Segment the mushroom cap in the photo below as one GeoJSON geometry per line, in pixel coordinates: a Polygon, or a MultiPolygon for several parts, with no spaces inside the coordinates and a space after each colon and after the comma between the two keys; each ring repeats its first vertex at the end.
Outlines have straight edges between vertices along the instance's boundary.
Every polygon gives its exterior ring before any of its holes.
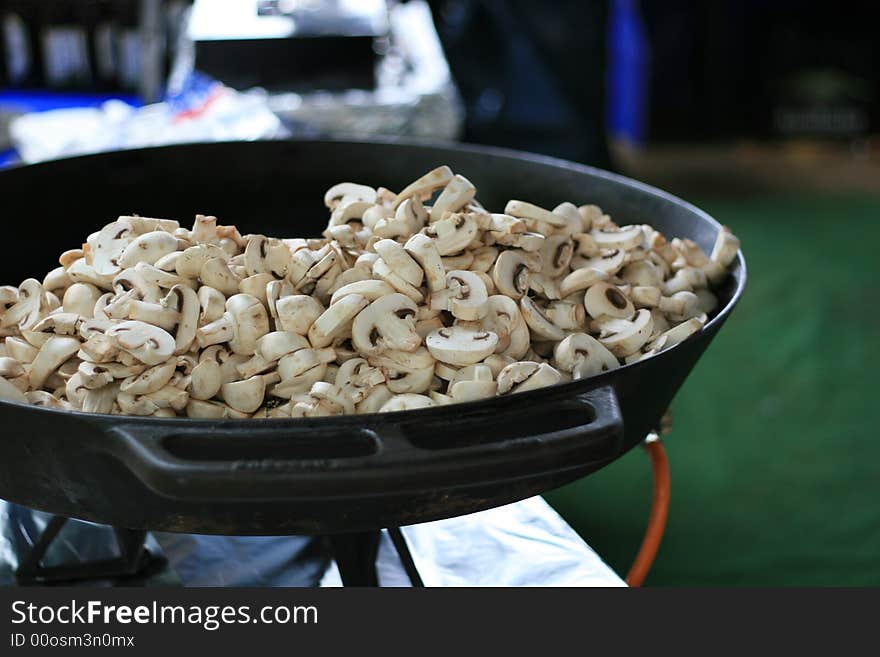
{"type": "Polygon", "coordinates": [[[478,363],[493,353],[498,343],[498,337],[495,333],[478,328],[459,326],[453,326],[436,329],[427,335],[425,342],[427,347],[431,354],[438,360],[451,365],[463,366],[478,363]]]}

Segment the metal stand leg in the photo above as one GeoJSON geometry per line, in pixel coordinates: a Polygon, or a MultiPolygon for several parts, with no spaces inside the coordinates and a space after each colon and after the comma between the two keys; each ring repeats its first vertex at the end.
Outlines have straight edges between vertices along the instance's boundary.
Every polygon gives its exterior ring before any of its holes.
{"type": "Polygon", "coordinates": [[[332,535],[328,537],[332,553],[337,565],[344,586],[378,587],[378,581],[376,566],[376,560],[380,537],[380,531],[332,535]]]}
{"type": "Polygon", "coordinates": [[[41,563],[53,541],[69,518],[53,516],[27,556],[20,564],[16,572],[16,579],[21,585],[76,581],[133,576],[139,574],[149,565],[154,564],[157,558],[144,548],[147,531],[113,528],[120,553],[119,557],[83,563],[44,567],[41,563]]]}
{"type": "MultiPolygon", "coordinates": [[[[348,534],[330,535],[328,540],[344,586],[355,586],[378,587],[378,580],[376,562],[381,535],[379,531],[348,534]]],[[[414,587],[424,587],[404,537],[399,528],[389,528],[388,531],[405,571],[414,587]]]]}

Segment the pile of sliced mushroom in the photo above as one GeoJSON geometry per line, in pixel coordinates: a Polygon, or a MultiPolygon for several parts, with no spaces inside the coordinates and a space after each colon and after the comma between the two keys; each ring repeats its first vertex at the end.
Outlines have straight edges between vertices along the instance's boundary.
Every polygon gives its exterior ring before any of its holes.
{"type": "Polygon", "coordinates": [[[480,206],[473,183],[442,165],[396,193],[353,183],[336,184],[323,197],[331,216],[323,238],[309,239],[241,235],[235,227],[218,225],[215,217],[198,215],[191,231],[170,220],[124,215],[88,237],[82,247],[61,254],[58,267],[43,278],[0,288],[0,398],[60,409],[145,416],[211,418],[277,418],[397,411],[483,399],[587,377],[653,356],[699,331],[718,302],[710,289],[724,278],[739,249],[739,240],[724,228],[709,255],[689,239],[667,239],[648,225],[618,226],[597,206],[564,202],[551,209],[512,199],[500,214],[480,206]]]}

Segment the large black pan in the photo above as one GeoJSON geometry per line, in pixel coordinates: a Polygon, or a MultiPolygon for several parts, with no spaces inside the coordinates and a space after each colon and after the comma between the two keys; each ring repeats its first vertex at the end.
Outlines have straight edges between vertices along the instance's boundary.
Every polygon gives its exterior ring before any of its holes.
{"type": "MultiPolygon", "coordinates": [[[[206,421],[107,416],[61,412],[0,401],[0,497],[37,509],[122,527],[219,534],[323,534],[405,525],[468,513],[528,497],[598,470],[640,442],[651,430],[739,298],[746,279],[745,265],[741,255],[720,294],[721,310],[698,335],[653,358],[590,379],[487,401],[392,414],[292,420],[206,421]]],[[[656,189],[592,168],[538,156],[469,146],[297,141],[174,146],[76,158],[0,172],[0,192],[7,236],[0,268],[0,282],[12,283],[50,271],[61,251],[78,246],[86,235],[124,212],[188,220],[197,212],[210,213],[247,231],[280,236],[318,236],[326,222],[322,191],[342,179],[399,189],[425,171],[444,163],[473,180],[486,207],[499,208],[511,196],[551,207],[564,200],[598,203],[620,223],[651,223],[667,235],[689,237],[709,250],[720,226],[695,207],[656,189]]]]}

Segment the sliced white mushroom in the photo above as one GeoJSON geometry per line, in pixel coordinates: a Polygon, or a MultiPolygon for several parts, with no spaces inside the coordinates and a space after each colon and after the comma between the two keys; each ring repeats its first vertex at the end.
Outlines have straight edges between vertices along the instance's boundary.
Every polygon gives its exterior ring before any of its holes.
{"type": "Polygon", "coordinates": [[[352,327],[352,342],[361,354],[378,354],[387,349],[406,351],[413,351],[421,345],[421,340],[414,327],[417,308],[415,303],[403,294],[397,293],[375,300],[355,317],[352,327]]]}
{"type": "Polygon", "coordinates": [[[358,294],[348,294],[329,306],[313,323],[308,332],[308,337],[313,347],[319,348],[328,346],[336,339],[340,337],[347,337],[351,332],[351,325],[355,318],[370,302],[364,297],[358,294]]]}
{"type": "Polygon", "coordinates": [[[139,321],[124,321],[113,326],[106,331],[106,336],[114,340],[119,347],[146,365],[150,366],[157,365],[166,361],[174,354],[176,346],[174,338],[167,332],[155,326],[139,321]]]}
{"type": "Polygon", "coordinates": [[[120,385],[120,391],[133,395],[142,395],[158,391],[167,385],[175,373],[177,362],[175,358],[150,368],[136,376],[129,377],[123,380],[120,385]]]}
{"type": "Polygon", "coordinates": [[[275,316],[276,324],[283,330],[305,336],[314,322],[324,311],[324,306],[311,296],[298,294],[281,298],[275,304],[275,316]]]}
{"type": "Polygon", "coordinates": [[[619,367],[618,359],[606,347],[593,337],[585,333],[575,333],[568,336],[556,344],[553,357],[556,367],[565,372],[569,372],[575,380],[589,377],[619,367]]]}
{"type": "Polygon", "coordinates": [[[437,329],[429,334],[425,341],[427,347],[431,354],[438,360],[451,365],[463,366],[478,363],[493,353],[498,343],[498,337],[495,333],[479,328],[460,326],[453,326],[437,329]]]}
{"type": "Polygon", "coordinates": [[[635,310],[633,303],[618,287],[606,282],[599,282],[589,288],[584,296],[584,305],[587,313],[594,318],[605,316],[619,318],[629,318],[634,314],[635,310]]]}
{"type": "Polygon", "coordinates": [[[177,251],[178,247],[178,240],[170,233],[161,230],[150,232],[137,236],[126,246],[117,259],[117,265],[123,269],[133,267],[141,261],[153,265],[162,257],[177,251]]]}
{"type": "Polygon", "coordinates": [[[564,331],[550,320],[541,308],[529,297],[524,296],[520,300],[520,309],[523,317],[533,336],[548,340],[562,340],[565,336],[564,331]]]}
{"type": "Polygon", "coordinates": [[[546,236],[541,248],[542,273],[552,278],[555,278],[567,272],[573,256],[574,250],[572,239],[568,235],[560,234],[546,236]]]}
{"type": "Polygon", "coordinates": [[[433,223],[424,229],[426,235],[434,240],[437,249],[441,256],[447,256],[458,253],[468,247],[478,235],[479,229],[477,222],[472,214],[459,212],[451,214],[433,223]]]}
{"type": "Polygon", "coordinates": [[[434,401],[430,397],[420,394],[407,393],[396,395],[384,403],[378,410],[379,413],[403,411],[431,407],[435,405],[434,401]]]}
{"type": "Polygon", "coordinates": [[[474,199],[476,193],[476,189],[472,183],[466,178],[460,175],[455,175],[446,185],[435,201],[430,212],[431,222],[441,220],[447,212],[455,212],[465,207],[468,203],[474,199]]]}
{"type": "Polygon", "coordinates": [[[221,319],[199,328],[196,333],[196,338],[201,348],[225,342],[229,343],[230,349],[236,353],[249,356],[254,354],[257,340],[270,331],[267,311],[261,302],[253,296],[244,294],[236,294],[228,299],[226,303],[226,311],[221,319]]]}
{"type": "Polygon", "coordinates": [[[505,207],[504,213],[508,215],[526,220],[528,222],[543,222],[556,227],[565,227],[567,223],[565,217],[559,215],[531,203],[517,200],[510,200],[505,207]]]}
{"type": "Polygon", "coordinates": [[[339,205],[348,202],[357,201],[366,202],[371,204],[376,202],[376,190],[369,186],[348,182],[344,182],[331,186],[324,195],[324,203],[326,207],[332,210],[339,205]]]}
{"type": "Polygon", "coordinates": [[[348,295],[358,295],[371,302],[377,299],[395,292],[395,289],[383,281],[370,279],[368,280],[361,280],[347,284],[337,289],[332,295],[330,301],[331,306],[343,298],[348,295]]]}
{"type": "Polygon", "coordinates": [[[249,379],[223,384],[221,388],[221,395],[226,404],[235,410],[244,413],[251,413],[255,411],[262,405],[265,395],[265,380],[260,376],[254,376],[249,379]]]}
{"type": "Polygon", "coordinates": [[[528,361],[513,363],[505,367],[499,374],[497,378],[498,393],[503,394],[523,392],[540,388],[559,383],[562,379],[560,372],[548,364],[528,361]]]}
{"type": "Polygon", "coordinates": [[[642,347],[649,339],[653,330],[653,319],[650,311],[646,309],[640,309],[632,320],[620,319],[613,319],[602,323],[599,341],[618,358],[623,358],[633,353],[642,347]]]}
{"type": "Polygon", "coordinates": [[[528,292],[531,273],[540,271],[540,262],[520,251],[514,250],[509,250],[501,253],[495,262],[492,272],[492,277],[498,292],[511,298],[517,300],[528,292]]]}
{"type": "Polygon", "coordinates": [[[721,265],[726,268],[730,266],[736,258],[738,252],[740,248],[740,240],[730,232],[730,229],[723,225],[716,238],[710,257],[712,261],[721,265]]]}
{"type": "Polygon", "coordinates": [[[587,267],[572,271],[560,282],[559,289],[560,296],[564,298],[582,290],[589,288],[602,281],[608,280],[609,276],[607,273],[599,269],[587,267]]]}
{"type": "Polygon", "coordinates": [[[447,166],[443,165],[432,170],[411,183],[398,193],[391,205],[392,209],[396,209],[405,199],[412,197],[416,197],[420,198],[428,196],[437,190],[446,186],[453,178],[453,171],[447,166]]]}
{"type": "Polygon", "coordinates": [[[603,229],[593,229],[590,234],[600,249],[619,249],[627,251],[636,247],[642,244],[644,240],[644,233],[641,225],[630,225],[611,230],[603,229]]]}

